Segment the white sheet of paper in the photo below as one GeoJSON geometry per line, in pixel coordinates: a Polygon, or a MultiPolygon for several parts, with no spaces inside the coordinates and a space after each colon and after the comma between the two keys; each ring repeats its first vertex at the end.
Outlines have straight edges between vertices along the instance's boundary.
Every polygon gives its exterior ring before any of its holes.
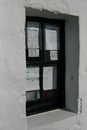
{"type": "Polygon", "coordinates": [[[58,58],[57,54],[58,56],[57,51],[50,51],[50,59],[53,60],[57,60],[58,59],[57,56],[58,58]]]}
{"type": "Polygon", "coordinates": [[[39,90],[40,88],[39,83],[39,79],[35,78],[37,79],[32,79],[34,80],[30,79],[26,80],[26,87],[27,91],[35,90],[39,90]]]}
{"type": "Polygon", "coordinates": [[[57,72],[56,67],[44,67],[43,72],[43,89],[46,90],[50,90],[58,88],[57,87],[57,72]]]}
{"type": "Polygon", "coordinates": [[[28,54],[29,57],[39,57],[39,49],[29,49],[28,54]]]}
{"type": "Polygon", "coordinates": [[[27,82],[27,84],[28,88],[27,86],[28,90],[36,90],[40,89],[39,84],[39,68],[38,67],[34,68],[36,67],[31,67],[27,68],[26,76],[27,82]]]}
{"type": "Polygon", "coordinates": [[[43,72],[43,89],[45,90],[49,90],[53,88],[52,79],[53,81],[52,69],[54,68],[50,67],[44,67],[43,72]]]}
{"type": "Polygon", "coordinates": [[[28,22],[27,27],[27,38],[28,48],[39,48],[39,23],[37,22],[28,22]]]}
{"type": "Polygon", "coordinates": [[[38,68],[32,67],[31,67],[27,68],[27,70],[26,74],[28,75],[26,75],[27,77],[25,78],[29,79],[33,79],[32,80],[36,78],[39,78],[39,68],[37,67],[38,68]]]}
{"type": "Polygon", "coordinates": [[[55,50],[59,49],[59,28],[55,26],[47,25],[45,25],[45,38],[46,46],[46,50],[55,50]]]}
{"type": "Polygon", "coordinates": [[[26,90],[28,91],[35,90],[39,90],[40,88],[39,83],[39,79],[33,79],[35,80],[29,79],[27,80],[26,81],[26,90]]]}

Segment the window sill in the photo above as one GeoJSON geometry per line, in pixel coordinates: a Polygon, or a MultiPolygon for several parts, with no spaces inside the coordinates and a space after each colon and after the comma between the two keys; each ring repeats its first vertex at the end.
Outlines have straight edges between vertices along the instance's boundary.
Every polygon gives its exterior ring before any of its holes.
{"type": "Polygon", "coordinates": [[[59,109],[55,110],[54,110],[42,113],[36,115],[28,116],[27,119],[27,123],[29,126],[28,125],[29,129],[32,128],[38,127],[49,124],[59,121],[61,121],[68,118],[75,116],[76,116],[76,113],[70,112],[65,110],[59,109]]]}

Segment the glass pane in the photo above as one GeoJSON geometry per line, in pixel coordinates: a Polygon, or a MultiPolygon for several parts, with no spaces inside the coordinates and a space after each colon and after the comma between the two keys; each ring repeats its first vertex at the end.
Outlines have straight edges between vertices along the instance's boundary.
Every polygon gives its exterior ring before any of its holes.
{"type": "Polygon", "coordinates": [[[43,70],[43,88],[44,90],[48,90],[57,89],[57,69],[54,65],[54,67],[44,67],[43,70]]]}
{"type": "Polygon", "coordinates": [[[46,50],[59,50],[60,46],[59,39],[59,28],[57,26],[45,25],[45,42],[46,46],[45,44],[46,50]]]}
{"type": "Polygon", "coordinates": [[[51,98],[52,100],[50,101],[54,100],[54,97],[56,100],[58,93],[56,89],[55,89],[51,90],[44,90],[43,93],[43,99],[51,98]]]}
{"type": "Polygon", "coordinates": [[[44,53],[44,61],[46,62],[50,61],[50,51],[49,50],[45,50],[44,53]]]}
{"type": "Polygon", "coordinates": [[[39,67],[31,67],[27,68],[26,76],[27,82],[27,86],[29,86],[29,89],[27,90],[35,90],[40,89],[39,84],[39,67]]]}
{"type": "Polygon", "coordinates": [[[26,101],[31,101],[35,100],[40,99],[40,91],[38,90],[34,90],[36,91],[27,91],[26,94],[26,101]]]}

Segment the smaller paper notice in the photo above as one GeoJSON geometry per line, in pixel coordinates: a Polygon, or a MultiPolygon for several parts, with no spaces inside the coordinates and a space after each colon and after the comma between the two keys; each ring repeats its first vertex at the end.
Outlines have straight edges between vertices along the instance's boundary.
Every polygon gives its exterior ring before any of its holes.
{"type": "Polygon", "coordinates": [[[50,59],[53,60],[58,60],[58,59],[57,56],[58,58],[57,54],[58,56],[57,51],[50,51],[50,59]]]}
{"type": "Polygon", "coordinates": [[[31,57],[39,57],[39,49],[29,49],[28,52],[28,56],[31,57]]]}

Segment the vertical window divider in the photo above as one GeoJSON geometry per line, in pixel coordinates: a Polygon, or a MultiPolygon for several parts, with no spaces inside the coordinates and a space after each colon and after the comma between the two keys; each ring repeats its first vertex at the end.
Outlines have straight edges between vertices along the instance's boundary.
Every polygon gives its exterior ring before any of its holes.
{"type": "Polygon", "coordinates": [[[43,36],[43,23],[40,23],[40,38],[41,36],[40,43],[40,55],[41,59],[40,64],[40,72],[39,70],[40,74],[40,98],[43,99],[43,64],[44,56],[43,58],[44,54],[42,53],[44,53],[43,40],[44,39],[43,36]]]}

